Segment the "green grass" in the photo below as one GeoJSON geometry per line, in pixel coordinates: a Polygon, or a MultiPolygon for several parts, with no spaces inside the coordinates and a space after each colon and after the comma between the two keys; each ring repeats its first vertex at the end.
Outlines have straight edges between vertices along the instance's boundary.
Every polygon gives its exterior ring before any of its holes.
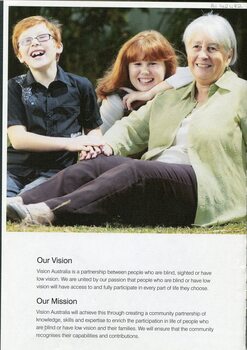
{"type": "Polygon", "coordinates": [[[189,234],[246,234],[246,222],[245,221],[238,223],[231,223],[226,225],[207,227],[176,227],[178,228],[170,227],[164,227],[160,226],[152,227],[147,226],[143,227],[136,227],[126,226],[118,224],[107,224],[104,226],[41,226],[34,226],[36,225],[29,226],[7,222],[6,227],[6,232],[57,232],[80,233],[104,233],[108,232],[113,233],[130,233],[128,234],[139,233],[143,234],[150,233],[154,233],[189,234]]]}

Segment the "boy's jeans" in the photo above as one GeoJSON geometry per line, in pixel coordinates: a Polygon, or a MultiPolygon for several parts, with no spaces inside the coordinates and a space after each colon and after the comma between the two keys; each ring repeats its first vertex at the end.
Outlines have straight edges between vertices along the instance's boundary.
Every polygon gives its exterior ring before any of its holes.
{"type": "Polygon", "coordinates": [[[38,173],[37,172],[37,176],[30,178],[31,177],[26,178],[14,175],[8,172],[7,177],[7,197],[14,197],[21,193],[22,193],[44,182],[57,173],[60,170],[50,170],[38,173]]]}

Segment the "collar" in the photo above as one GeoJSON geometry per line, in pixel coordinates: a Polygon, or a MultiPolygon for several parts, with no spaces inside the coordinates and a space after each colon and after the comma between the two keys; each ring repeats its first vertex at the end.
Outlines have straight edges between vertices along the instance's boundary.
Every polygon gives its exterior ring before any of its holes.
{"type": "MultiPolygon", "coordinates": [[[[229,67],[225,72],[217,81],[210,85],[209,92],[209,96],[213,95],[218,89],[220,89],[230,91],[233,89],[233,81],[232,83],[233,78],[237,76],[229,67]]],[[[196,83],[194,80],[185,90],[183,96],[182,94],[182,99],[186,99],[190,96],[191,101],[194,101],[196,83]]]]}
{"type": "Polygon", "coordinates": [[[190,100],[193,101],[195,100],[194,95],[195,97],[195,81],[194,81],[186,87],[185,90],[184,94],[182,95],[182,99],[188,99],[186,98],[190,97],[190,100]]]}
{"type": "Polygon", "coordinates": [[[60,81],[66,84],[66,85],[70,85],[70,86],[72,85],[68,76],[64,70],[59,66],[57,66],[57,74],[55,79],[56,81],[60,81]]]}
{"type": "MultiPolygon", "coordinates": [[[[59,66],[57,66],[57,72],[56,76],[55,81],[58,81],[71,86],[71,83],[68,76],[63,69],[59,66]]],[[[26,75],[26,86],[29,86],[34,84],[38,82],[34,79],[34,78],[30,70],[29,69],[26,75]]]]}
{"type": "Polygon", "coordinates": [[[229,67],[225,72],[220,78],[219,80],[215,82],[215,85],[222,89],[230,91],[233,89],[233,84],[232,80],[237,77],[237,74],[233,72],[229,67]]]}
{"type": "Polygon", "coordinates": [[[32,83],[36,83],[36,82],[30,70],[29,69],[26,75],[26,82],[27,86],[34,84],[32,83]]]}

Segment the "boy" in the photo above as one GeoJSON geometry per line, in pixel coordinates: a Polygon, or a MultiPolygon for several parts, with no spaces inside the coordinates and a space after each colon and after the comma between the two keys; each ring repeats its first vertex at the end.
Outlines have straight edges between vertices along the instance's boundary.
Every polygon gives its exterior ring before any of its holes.
{"type": "Polygon", "coordinates": [[[99,127],[102,123],[97,104],[95,93],[91,83],[85,78],[64,72],[57,63],[63,50],[60,25],[55,21],[47,19],[41,16],[32,16],[22,20],[15,25],[12,37],[12,42],[15,53],[20,62],[25,64],[29,69],[27,73],[10,79],[8,83],[8,136],[10,143],[8,150],[8,172],[7,197],[14,197],[21,191],[34,187],[62,169],[76,162],[79,150],[88,150],[88,145],[101,146],[100,138],[101,134],[99,127]],[[82,135],[83,130],[87,136],[82,135]]]}

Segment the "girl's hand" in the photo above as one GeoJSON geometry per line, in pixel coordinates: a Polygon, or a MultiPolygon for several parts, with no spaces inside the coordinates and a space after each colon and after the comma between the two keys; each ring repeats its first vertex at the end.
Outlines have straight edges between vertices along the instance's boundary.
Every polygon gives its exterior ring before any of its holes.
{"type": "MultiPolygon", "coordinates": [[[[140,91],[135,91],[131,89],[124,87],[120,88],[123,90],[127,92],[127,93],[128,94],[123,97],[123,101],[125,108],[131,110],[133,109],[131,105],[136,101],[140,101],[145,102],[153,99],[157,93],[162,92],[160,91],[165,91],[172,88],[172,86],[164,80],[156,85],[151,89],[147,91],[142,92],[140,91]]],[[[137,108],[138,108],[142,105],[140,102],[140,105],[138,103],[137,108]]]]}
{"type": "Polygon", "coordinates": [[[147,101],[151,100],[154,96],[155,95],[151,90],[143,92],[139,91],[135,91],[128,88],[122,87],[124,88],[120,88],[128,93],[123,97],[123,101],[124,107],[128,109],[129,110],[133,110],[132,104],[136,101],[147,101]]]}

